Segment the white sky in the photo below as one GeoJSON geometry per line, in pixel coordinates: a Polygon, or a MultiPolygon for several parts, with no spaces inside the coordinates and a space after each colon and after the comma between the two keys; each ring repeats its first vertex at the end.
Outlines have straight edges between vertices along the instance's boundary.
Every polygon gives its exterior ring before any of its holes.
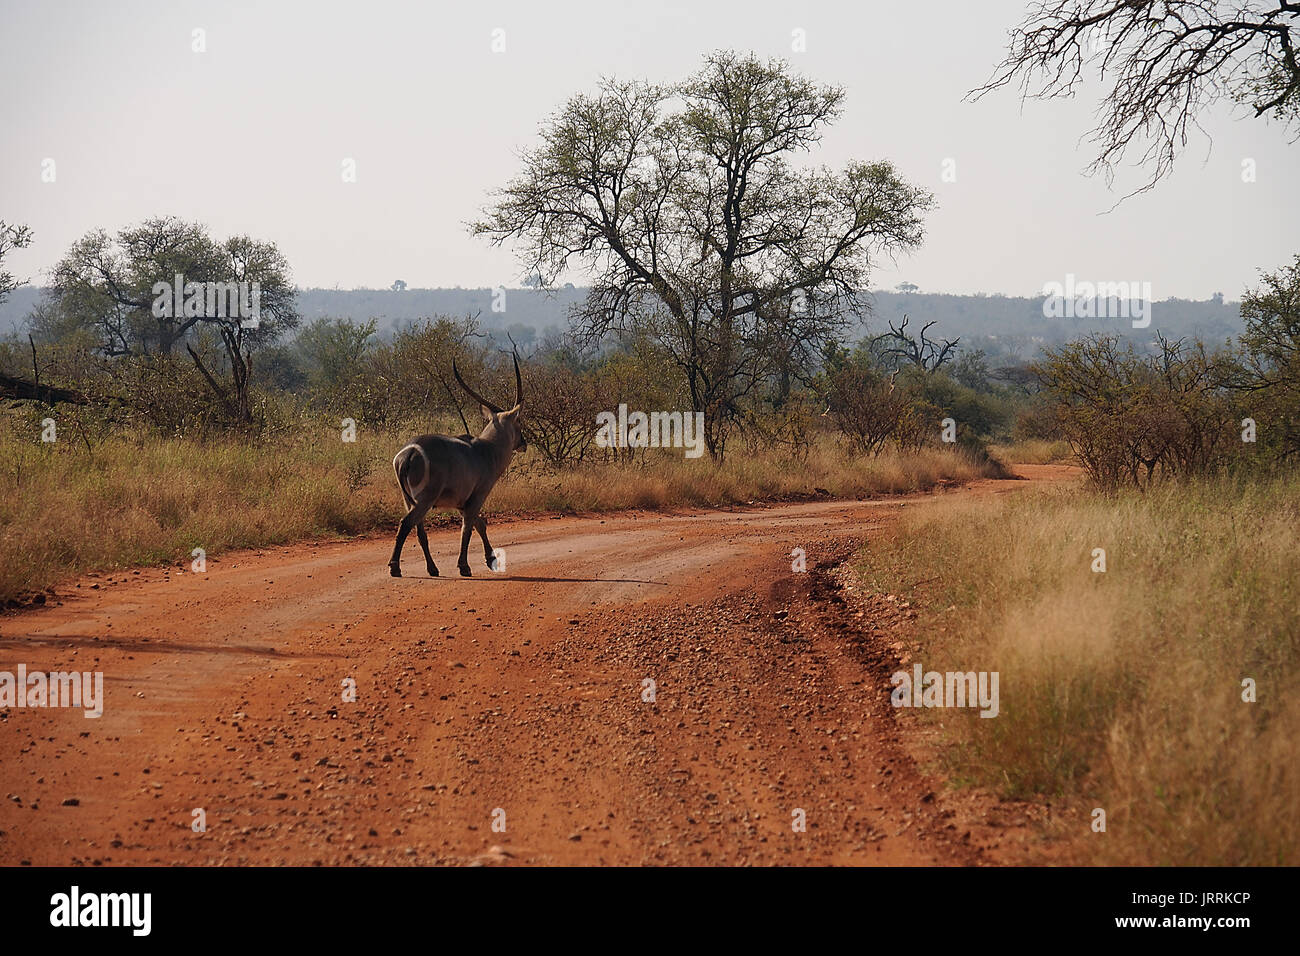
{"type": "Polygon", "coordinates": [[[961,97],[989,76],[1026,4],[1010,0],[828,3],[713,2],[390,3],[64,2],[0,0],[0,55],[8,87],[0,102],[0,218],[33,226],[37,242],[12,256],[10,271],[39,281],[70,243],[94,227],[117,228],[168,213],[206,222],[217,238],[242,232],[279,243],[300,286],[385,287],[399,277],[413,287],[517,285],[522,271],[512,255],[468,234],[464,226],[494,189],[516,174],[516,150],[532,142],[539,121],[575,92],[592,90],[602,74],[673,81],[690,73],[710,49],[729,48],[781,56],[815,79],[847,87],[844,113],[816,158],[833,166],[849,158],[894,160],[907,178],[933,189],[939,202],[921,252],[875,273],[872,286],[889,288],[906,278],[927,291],[1036,295],[1051,280],[1150,281],[1154,298],[1239,296],[1262,268],[1274,269],[1300,250],[1300,150],[1275,126],[1224,111],[1204,118],[1209,140],[1194,140],[1171,179],[1104,216],[1117,197],[1143,181],[1140,170],[1108,192],[1103,179],[1081,176],[1093,148],[1079,139],[1091,126],[1096,97],[1024,105],[1010,89],[971,105],[961,97]],[[358,182],[342,183],[342,158],[356,158],[358,182]],[[807,30],[807,53],[790,52],[793,29],[807,30]],[[206,29],[206,53],[191,52],[191,30],[206,29]],[[506,53],[490,51],[492,29],[505,29],[506,53]],[[1245,157],[1257,162],[1257,182],[1240,181],[1245,157]],[[40,182],[45,158],[56,160],[57,182],[40,182]],[[956,160],[957,182],[939,179],[945,158],[956,160]]]}

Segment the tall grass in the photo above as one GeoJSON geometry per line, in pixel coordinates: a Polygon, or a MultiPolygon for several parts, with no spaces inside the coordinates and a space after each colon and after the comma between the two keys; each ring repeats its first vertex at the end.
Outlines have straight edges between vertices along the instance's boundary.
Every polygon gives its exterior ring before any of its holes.
{"type": "Polygon", "coordinates": [[[1009,797],[1045,796],[1070,809],[1059,822],[1081,860],[1136,864],[1300,864],[1300,478],[1281,477],[1254,482],[1222,480],[1177,484],[1111,497],[1079,488],[939,501],[905,518],[899,537],[868,556],[868,574],[876,586],[913,595],[925,608],[919,659],[927,669],[1000,672],[1001,715],[993,720],[932,710],[926,717],[944,723],[946,760],[955,777],[995,787],[1009,797]],[[1090,830],[1093,808],[1107,811],[1106,833],[1090,830]],[[1243,680],[1255,681],[1257,702],[1244,702],[1243,680]],[[1092,571],[1096,548],[1105,549],[1106,572],[1092,571]]]}
{"type": "Polygon", "coordinates": [[[829,441],[813,446],[806,458],[795,460],[775,452],[750,455],[735,450],[720,466],[705,458],[685,459],[680,452],[659,454],[643,463],[593,463],[578,469],[557,471],[531,463],[510,470],[491,498],[494,508],[522,512],[548,511],[571,512],[688,507],[716,507],[821,495],[839,498],[853,498],[927,490],[945,481],[964,482],[989,475],[993,469],[954,449],[926,449],[913,453],[887,452],[873,459],[848,455],[829,441]]]}
{"type": "Polygon", "coordinates": [[[1008,464],[1046,464],[1073,459],[1073,452],[1069,444],[1062,440],[1028,439],[1008,445],[992,445],[989,451],[998,459],[1008,464]]]}
{"type": "MultiPolygon", "coordinates": [[[[111,432],[84,442],[64,437],[50,444],[34,440],[40,431],[22,419],[0,419],[0,604],[41,591],[78,572],[188,561],[194,547],[213,554],[229,549],[279,544],[319,536],[394,530],[404,510],[391,469],[392,454],[411,436],[360,431],[354,443],[343,442],[337,429],[325,426],[288,430],[260,439],[224,439],[204,442],[111,432]]],[[[643,462],[593,465],[561,472],[546,468],[534,453],[517,459],[489,500],[489,513],[580,512],[726,505],[817,494],[816,489],[847,497],[921,490],[945,480],[968,481],[988,469],[948,449],[862,460],[846,457],[829,444],[814,448],[805,461],[792,461],[775,453],[747,457],[738,451],[723,465],[663,451],[643,462]]]]}

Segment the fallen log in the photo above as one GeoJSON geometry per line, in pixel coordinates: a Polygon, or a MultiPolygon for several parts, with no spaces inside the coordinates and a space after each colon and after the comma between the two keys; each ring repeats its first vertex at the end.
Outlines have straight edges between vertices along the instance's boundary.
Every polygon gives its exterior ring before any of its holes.
{"type": "Polygon", "coordinates": [[[49,404],[66,403],[82,405],[89,404],[89,400],[81,393],[74,390],[41,384],[0,374],[0,397],[15,399],[24,399],[41,401],[49,404]]]}

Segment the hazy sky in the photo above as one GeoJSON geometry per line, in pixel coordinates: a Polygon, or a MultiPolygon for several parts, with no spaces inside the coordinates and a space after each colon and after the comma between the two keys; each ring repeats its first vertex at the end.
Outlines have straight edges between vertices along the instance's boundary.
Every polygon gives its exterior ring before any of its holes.
{"type": "Polygon", "coordinates": [[[464,224],[517,169],[517,150],[533,142],[538,122],[574,92],[593,90],[602,74],[668,80],[687,76],[710,49],[729,48],[781,56],[815,79],[846,87],[846,106],[815,160],[836,166],[848,159],[892,158],[906,177],[936,192],[923,250],[874,274],[876,288],[908,280],[929,291],[1035,295],[1051,280],[1150,281],[1154,298],[1238,296],[1262,267],[1275,268],[1300,250],[1300,150],[1275,126],[1222,111],[1203,120],[1210,137],[1195,139],[1170,180],[1102,216],[1120,195],[1143,181],[1139,171],[1108,192],[1104,180],[1081,175],[1093,152],[1080,138],[1091,126],[1097,98],[1024,104],[1011,89],[971,104],[962,95],[988,78],[1026,4],[1009,0],[970,2],[736,3],[441,3],[0,2],[0,54],[8,88],[0,103],[0,219],[30,224],[37,242],[12,256],[11,271],[39,280],[74,240],[95,227],[114,229],[169,213],[206,222],[217,238],[242,232],[280,244],[301,286],[386,287],[399,277],[415,287],[517,285],[522,273],[514,256],[468,234],[464,224]],[[1242,183],[1242,159],[1256,160],[1257,182],[1242,183]],[[794,29],[806,30],[807,52],[790,51],[794,29]],[[341,163],[356,160],[357,183],[342,182],[341,163]],[[492,30],[504,29],[506,52],[492,52],[492,30]],[[206,53],[191,50],[194,29],[205,30],[206,53]],[[55,160],[56,182],[40,181],[45,159],[55,160]],[[955,160],[956,182],[941,181],[944,159],[955,160]]]}

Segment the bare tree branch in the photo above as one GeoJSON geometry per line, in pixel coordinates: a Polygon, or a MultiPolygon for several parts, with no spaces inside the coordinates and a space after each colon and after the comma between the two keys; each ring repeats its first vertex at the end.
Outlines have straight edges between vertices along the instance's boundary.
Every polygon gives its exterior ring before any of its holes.
{"type": "Polygon", "coordinates": [[[1086,78],[1088,64],[1095,65],[1102,80],[1111,84],[1099,111],[1101,119],[1089,135],[1099,150],[1086,172],[1104,174],[1109,185],[1117,167],[1131,149],[1144,145],[1137,161],[1151,170],[1150,179],[1123,198],[1149,190],[1169,173],[1203,110],[1225,98],[1248,106],[1256,117],[1268,115],[1294,130],[1300,129],[1300,65],[1297,61],[1295,28],[1300,16],[1300,3],[1277,0],[1052,0],[1035,4],[1022,24],[1011,32],[1008,54],[988,81],[968,94],[973,101],[1018,79],[1022,100],[1073,97],[1086,78]]]}

